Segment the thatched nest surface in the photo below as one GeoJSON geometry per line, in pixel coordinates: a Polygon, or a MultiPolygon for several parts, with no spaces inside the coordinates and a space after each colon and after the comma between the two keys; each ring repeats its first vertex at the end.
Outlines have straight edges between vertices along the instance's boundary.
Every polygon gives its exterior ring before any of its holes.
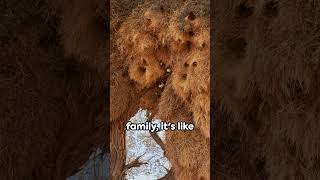
{"type": "MultiPolygon", "coordinates": [[[[215,2],[214,28],[214,70],[216,81],[217,101],[221,101],[221,107],[226,115],[221,118],[230,119],[235,125],[229,125],[226,129],[238,129],[246,140],[244,144],[249,150],[251,155],[246,158],[251,162],[245,166],[250,167],[256,167],[254,173],[246,173],[248,177],[255,174],[261,174],[255,179],[319,179],[318,153],[319,147],[317,142],[319,138],[313,127],[318,127],[318,112],[319,104],[317,96],[319,89],[318,84],[319,80],[318,75],[319,25],[315,19],[319,17],[320,3],[308,1],[272,1],[233,1],[232,3],[222,2],[215,2]]],[[[248,156],[244,152],[237,157],[248,156]]],[[[219,151],[221,158],[226,155],[219,151]]],[[[219,143],[219,138],[217,142],[220,146],[223,142],[219,143]]],[[[238,177],[239,173],[232,176],[238,177]]],[[[237,143],[242,142],[237,139],[237,143]]]]}
{"type": "Polygon", "coordinates": [[[0,75],[0,130],[0,173],[2,179],[65,179],[84,163],[95,148],[99,147],[106,151],[108,142],[106,101],[107,95],[105,49],[107,45],[106,35],[107,29],[106,14],[100,8],[104,6],[104,1],[87,2],[83,1],[79,3],[42,1],[35,0],[18,2],[6,1],[1,7],[1,19],[3,23],[0,27],[1,40],[0,75]],[[66,8],[72,7],[71,11],[66,8]]]}
{"type": "MultiPolygon", "coordinates": [[[[128,78],[131,79],[131,85],[123,84],[120,86],[128,86],[133,90],[137,92],[135,99],[142,108],[151,107],[151,112],[155,118],[159,118],[163,121],[175,122],[184,121],[195,124],[195,130],[188,132],[178,132],[174,131],[166,133],[166,141],[164,149],[167,156],[172,164],[174,177],[178,179],[185,178],[209,179],[209,164],[203,165],[203,161],[209,160],[209,116],[210,112],[209,107],[210,99],[209,86],[209,48],[210,44],[209,39],[209,1],[202,2],[188,1],[165,1],[146,1],[137,5],[128,16],[119,26],[118,31],[113,34],[114,48],[117,49],[111,62],[118,64],[123,64],[122,69],[128,69],[128,78]],[[197,19],[189,17],[192,10],[197,19]],[[187,68],[185,64],[189,64],[187,68]]],[[[111,75],[116,78],[116,74],[111,75]]]]}

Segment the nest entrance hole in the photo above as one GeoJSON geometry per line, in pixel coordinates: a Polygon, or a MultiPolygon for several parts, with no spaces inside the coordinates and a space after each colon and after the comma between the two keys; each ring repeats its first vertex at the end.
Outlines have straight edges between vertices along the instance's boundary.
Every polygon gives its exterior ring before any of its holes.
{"type": "Polygon", "coordinates": [[[196,19],[196,17],[193,12],[190,12],[188,16],[187,17],[188,20],[192,21],[196,19]]]}
{"type": "Polygon", "coordinates": [[[263,13],[265,16],[270,17],[274,17],[278,15],[279,13],[278,6],[279,2],[274,0],[273,0],[266,2],[264,6],[263,13]]]}
{"type": "Polygon", "coordinates": [[[141,76],[145,75],[146,71],[146,68],[141,66],[138,68],[138,71],[141,76]]]}
{"type": "Polygon", "coordinates": [[[187,78],[187,74],[182,74],[181,76],[181,80],[185,81],[187,78]]]}
{"type": "Polygon", "coordinates": [[[254,7],[250,6],[245,2],[241,3],[238,7],[237,12],[238,16],[243,17],[245,18],[250,16],[252,15],[254,11],[254,7]]]}

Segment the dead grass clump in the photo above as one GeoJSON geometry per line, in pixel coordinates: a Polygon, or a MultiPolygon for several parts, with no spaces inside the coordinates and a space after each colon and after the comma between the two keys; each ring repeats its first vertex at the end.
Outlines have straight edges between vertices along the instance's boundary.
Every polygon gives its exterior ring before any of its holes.
{"type": "Polygon", "coordinates": [[[187,60],[185,63],[189,64],[189,66],[185,68],[187,69],[189,77],[190,75],[191,90],[194,95],[202,94],[206,93],[209,97],[210,89],[210,76],[210,71],[209,67],[210,67],[209,53],[203,52],[197,51],[199,52],[190,53],[190,55],[186,58],[187,60]]]}
{"type": "Polygon", "coordinates": [[[127,62],[129,65],[129,72],[130,78],[134,80],[140,84],[142,88],[149,87],[155,83],[164,73],[165,68],[172,65],[171,60],[169,57],[169,50],[163,43],[163,33],[165,33],[168,19],[168,13],[171,11],[169,3],[155,3],[147,2],[138,6],[121,26],[118,35],[117,43],[119,47],[120,51],[124,53],[124,59],[128,59],[127,62]],[[132,28],[133,26],[138,28],[132,28]]]}
{"type": "Polygon", "coordinates": [[[196,49],[199,49],[197,50],[208,52],[209,55],[210,45],[210,38],[207,37],[210,37],[210,32],[208,28],[207,30],[200,31],[202,32],[195,35],[194,36],[193,40],[192,41],[196,49]]]}
{"type": "MultiPolygon", "coordinates": [[[[197,177],[199,173],[200,174],[207,174],[210,170],[208,166],[207,169],[202,169],[200,168],[203,163],[204,159],[209,159],[210,154],[209,139],[203,138],[199,130],[196,129],[191,132],[169,131],[166,134],[166,148],[166,152],[168,152],[168,157],[171,161],[171,159],[176,159],[177,163],[173,164],[173,169],[175,169],[177,173],[176,179],[179,177],[179,172],[188,169],[193,169],[193,177],[197,177]]],[[[181,120],[173,120],[177,122],[181,120]]],[[[185,119],[181,121],[186,121],[185,119]]],[[[188,121],[191,122],[193,121],[188,121]]]]}
{"type": "Polygon", "coordinates": [[[174,173],[174,178],[177,179],[181,179],[192,180],[194,176],[193,171],[194,173],[193,169],[185,168],[180,171],[174,173]]]}
{"type": "Polygon", "coordinates": [[[210,170],[210,161],[208,160],[204,162],[200,167],[198,171],[198,176],[196,177],[200,180],[210,180],[211,176],[210,173],[211,175],[210,170]]]}
{"type": "MultiPolygon", "coordinates": [[[[87,36],[102,36],[103,32],[97,30],[92,34],[86,30],[78,29],[79,15],[87,15],[87,9],[82,7],[74,11],[80,6],[77,2],[71,8],[69,2],[61,2],[54,4],[50,1],[35,1],[20,1],[12,2],[8,1],[0,7],[3,25],[0,26],[0,37],[6,41],[1,42],[0,83],[0,114],[1,118],[0,123],[0,173],[2,179],[18,180],[25,179],[64,179],[85,162],[93,149],[100,146],[105,151],[108,137],[105,110],[106,89],[105,79],[98,71],[105,72],[105,67],[97,66],[97,62],[81,63],[79,57],[90,56],[106,58],[93,49],[90,55],[85,46],[87,36]],[[61,12],[62,4],[66,6],[72,15],[72,21],[61,12]],[[86,37],[74,44],[70,40],[86,37]],[[73,36],[76,31],[84,34],[73,36]],[[69,29],[65,31],[61,30],[62,26],[69,29]],[[65,40],[61,42],[60,35],[65,40]],[[64,51],[68,57],[64,57],[64,51]]],[[[93,20],[89,24],[84,23],[85,29],[90,29],[101,25],[98,16],[97,23],[93,20]]]]}
{"type": "Polygon", "coordinates": [[[235,118],[239,118],[239,107],[241,107],[241,99],[245,97],[245,89],[252,74],[250,74],[251,63],[246,61],[249,43],[246,37],[249,28],[248,23],[251,20],[254,13],[256,11],[255,4],[250,1],[235,1],[234,3],[224,2],[218,2],[217,11],[214,23],[214,28],[215,28],[213,37],[215,42],[214,47],[215,51],[213,64],[214,72],[214,76],[217,82],[222,82],[220,83],[216,83],[216,90],[217,96],[223,103],[224,108],[231,110],[235,118]]]}
{"type": "MultiPolygon", "coordinates": [[[[124,66],[128,66],[128,76],[138,84],[139,98],[137,105],[150,108],[156,113],[155,118],[170,122],[185,121],[194,123],[192,115],[197,118],[196,129],[192,132],[168,132],[167,135],[165,153],[173,165],[173,173],[177,179],[204,178],[209,179],[209,164],[203,165],[203,159],[209,159],[209,139],[204,137],[201,131],[206,131],[208,136],[208,128],[209,121],[208,117],[209,93],[209,49],[210,45],[209,38],[209,1],[202,2],[190,1],[146,1],[142,4],[138,5],[119,27],[115,35],[116,46],[119,50],[119,62],[123,62],[124,66]],[[197,112],[194,116],[192,111],[197,112]]],[[[118,64],[118,60],[114,62],[118,64]]]]}
{"type": "Polygon", "coordinates": [[[295,179],[306,179],[315,180],[319,178],[318,166],[314,164],[309,162],[301,156],[299,150],[294,145],[289,143],[284,139],[279,136],[277,141],[268,141],[271,145],[265,147],[266,153],[265,153],[267,161],[266,162],[266,168],[269,174],[269,178],[276,179],[290,178],[295,179]]]}
{"type": "Polygon", "coordinates": [[[178,96],[182,98],[183,100],[191,102],[191,90],[190,75],[188,74],[188,70],[186,70],[189,66],[188,62],[184,62],[183,64],[182,62],[178,64],[175,65],[172,75],[172,81],[173,87],[178,96]]]}
{"type": "Polygon", "coordinates": [[[142,88],[147,87],[149,87],[155,83],[160,77],[164,75],[165,71],[164,70],[161,66],[159,62],[156,58],[154,54],[146,54],[148,55],[143,55],[134,60],[133,62],[129,64],[129,74],[130,78],[137,82],[142,88]]]}
{"type": "Polygon", "coordinates": [[[246,144],[247,148],[255,147],[249,152],[256,155],[246,158],[252,161],[261,151],[260,158],[265,156],[266,170],[270,179],[319,179],[318,158],[319,144],[315,141],[319,138],[316,131],[313,127],[320,127],[317,120],[319,105],[317,96],[319,89],[318,83],[319,47],[319,40],[317,33],[320,27],[315,20],[320,16],[319,11],[320,7],[318,3],[294,1],[274,1],[240,2],[232,3],[224,2],[218,3],[216,16],[214,40],[215,57],[214,72],[217,79],[216,87],[218,96],[227,112],[231,112],[230,118],[241,126],[244,134],[251,134],[250,139],[253,143],[246,144]],[[236,11],[227,13],[231,9],[236,11]]]}
{"type": "Polygon", "coordinates": [[[10,59],[11,63],[7,63],[7,67],[1,69],[1,82],[0,90],[2,95],[0,99],[0,104],[1,108],[0,113],[3,118],[1,120],[1,126],[0,145],[1,149],[0,168],[0,172],[5,179],[17,179],[30,176],[30,174],[44,159],[44,152],[47,147],[51,145],[50,139],[52,139],[53,132],[56,128],[52,128],[53,131],[45,131],[57,120],[51,119],[58,116],[56,114],[52,114],[53,116],[46,119],[46,123],[39,121],[40,117],[46,118],[46,114],[42,112],[49,112],[49,104],[41,106],[44,100],[50,100],[47,98],[39,96],[39,93],[31,83],[37,80],[35,76],[31,76],[33,72],[15,58],[15,54],[10,53],[1,58],[10,59]],[[34,123],[39,123],[36,125],[31,125],[34,123]]]}
{"type": "Polygon", "coordinates": [[[144,22],[143,22],[145,27],[145,31],[150,32],[164,33],[160,31],[165,31],[165,27],[167,26],[168,20],[168,14],[166,14],[170,11],[164,9],[166,8],[162,6],[164,5],[157,5],[153,4],[153,5],[144,11],[143,18],[144,22]]]}
{"type": "Polygon", "coordinates": [[[310,53],[310,49],[313,49],[313,52],[317,52],[318,47],[313,45],[318,41],[315,35],[314,27],[311,27],[312,22],[303,21],[297,20],[301,18],[306,19],[313,19],[319,16],[317,13],[312,14],[308,13],[311,9],[315,10],[319,8],[318,6],[311,7],[310,3],[298,4],[294,1],[290,2],[285,1],[283,2],[271,1],[269,2],[259,4],[259,10],[255,17],[255,21],[252,22],[252,30],[249,36],[252,42],[248,42],[250,45],[250,57],[249,61],[253,63],[255,70],[255,79],[264,94],[274,96],[281,101],[285,101],[291,96],[289,95],[287,83],[293,80],[303,85],[305,90],[307,91],[311,88],[315,71],[314,67],[318,65],[318,55],[315,53],[310,53]],[[274,10],[282,16],[271,16],[270,14],[275,14],[274,10]],[[266,34],[266,28],[270,29],[266,34]],[[269,74],[270,70],[272,70],[273,74],[269,74]],[[271,11],[269,14],[264,11],[271,11]],[[297,12],[306,12],[300,14],[297,12]],[[269,73],[268,77],[265,76],[269,73]]]}
{"type": "MultiPolygon", "coordinates": [[[[97,120],[96,117],[103,111],[104,103],[98,99],[105,98],[103,91],[104,87],[100,76],[93,70],[73,59],[64,59],[56,54],[47,52],[33,47],[26,50],[21,47],[19,53],[15,52],[18,45],[15,45],[14,51],[4,56],[12,61],[9,67],[1,71],[1,81],[0,91],[5,96],[1,96],[0,103],[1,108],[0,113],[5,118],[1,120],[0,127],[2,132],[0,138],[1,154],[0,163],[1,161],[0,171],[4,179],[22,179],[26,177],[33,177],[37,179],[43,179],[47,178],[62,179],[66,178],[72,171],[75,167],[79,167],[88,157],[90,150],[93,146],[104,145],[106,136],[105,131],[106,125],[103,119],[97,120]],[[55,166],[43,166],[43,164],[54,164],[58,162],[55,166]],[[104,134],[95,134],[98,131],[104,134]],[[67,155],[68,153],[68,158],[61,158],[67,155]]],[[[3,52],[10,52],[8,48],[3,52]]]]}
{"type": "Polygon", "coordinates": [[[265,152],[268,158],[267,165],[268,163],[268,169],[275,178],[286,176],[293,177],[297,175],[301,178],[315,179],[319,178],[318,166],[320,143],[316,140],[319,139],[318,130],[319,124],[317,120],[316,120],[319,114],[317,105],[319,101],[316,97],[315,99],[303,102],[297,102],[284,105],[277,110],[276,114],[270,120],[270,128],[274,129],[269,137],[269,145],[265,147],[265,152]],[[290,170],[285,171],[283,170],[289,165],[290,170]],[[281,153],[278,155],[274,155],[275,152],[281,153]],[[281,143],[277,141],[282,138],[281,143]],[[309,168],[304,168],[304,166],[308,166],[309,168]],[[287,163],[280,163],[285,162],[287,163]]]}
{"type": "Polygon", "coordinates": [[[151,51],[157,48],[157,38],[151,35],[152,34],[144,33],[140,33],[135,35],[134,36],[132,40],[134,49],[137,53],[149,52],[153,52],[151,51]]]}
{"type": "Polygon", "coordinates": [[[118,46],[121,50],[123,52],[130,57],[136,53],[137,49],[139,53],[145,53],[145,46],[150,50],[154,50],[161,46],[163,41],[163,33],[165,33],[168,20],[168,12],[164,9],[169,8],[157,2],[145,2],[144,4],[140,5],[132,11],[131,15],[123,22],[119,30],[119,37],[117,41],[118,46]]]}
{"type": "Polygon", "coordinates": [[[268,154],[268,169],[271,173],[271,176],[276,179],[281,177],[307,179],[315,179],[319,178],[317,167],[319,144],[314,140],[319,138],[314,127],[320,127],[317,120],[318,112],[318,101],[316,97],[320,88],[314,83],[319,81],[317,77],[317,70],[313,67],[318,67],[318,52],[319,46],[314,45],[319,42],[315,30],[320,28],[313,20],[319,17],[320,13],[309,13],[316,12],[320,8],[319,4],[314,5],[310,2],[300,3],[296,1],[269,1],[258,5],[258,11],[252,24],[252,32],[249,37],[253,41],[248,43],[248,47],[250,51],[250,57],[248,60],[253,64],[254,72],[254,80],[259,88],[264,98],[276,105],[277,109],[272,109],[271,113],[271,117],[268,121],[271,131],[271,138],[274,144],[270,148],[266,147],[266,154],[268,154]],[[286,171],[284,162],[290,162],[291,165],[286,171]],[[271,154],[281,153],[281,156],[272,156],[271,154]],[[305,165],[310,167],[308,170],[302,167],[305,165]],[[283,143],[274,143],[282,139],[283,143]],[[314,53],[309,52],[312,47],[314,53]],[[265,74],[269,74],[267,78],[265,74]]]}
{"type": "MultiPolygon", "coordinates": [[[[197,169],[202,163],[204,156],[208,156],[209,159],[209,141],[202,137],[202,136],[196,124],[196,129],[190,132],[171,131],[167,131],[166,136],[166,147],[165,151],[167,156],[173,164],[177,177],[179,176],[179,172],[185,169],[193,169],[197,173],[193,172],[193,174],[201,173],[197,169]]],[[[192,124],[192,114],[189,109],[183,101],[178,97],[173,93],[175,93],[170,84],[167,84],[165,89],[162,94],[157,114],[155,117],[163,120],[164,121],[175,122],[184,121],[192,124]]],[[[206,171],[210,171],[207,168],[206,171]]]]}
{"type": "Polygon", "coordinates": [[[105,55],[107,38],[106,34],[109,31],[107,23],[106,12],[106,2],[98,0],[92,1],[76,1],[72,0],[67,2],[62,3],[60,8],[62,12],[60,33],[66,56],[72,56],[79,57],[83,61],[94,67],[100,67],[105,70],[106,66],[105,55]]]}
{"type": "Polygon", "coordinates": [[[111,32],[114,33],[118,31],[120,27],[120,26],[131,13],[133,9],[140,4],[143,3],[143,0],[110,0],[110,6],[111,4],[110,13],[110,20],[111,32]]]}
{"type": "Polygon", "coordinates": [[[208,16],[209,12],[206,6],[208,2],[198,4],[192,1],[187,1],[181,8],[174,12],[170,19],[170,23],[167,35],[167,40],[173,53],[171,59],[175,59],[172,77],[173,88],[178,96],[182,98],[191,108],[195,117],[196,124],[200,125],[207,136],[209,133],[209,129],[208,112],[202,118],[199,112],[203,108],[194,102],[198,95],[209,97],[209,45],[210,47],[209,37],[208,16]],[[205,121],[202,122],[198,121],[201,119],[205,121]]]}
{"type": "Polygon", "coordinates": [[[189,119],[190,114],[184,112],[190,112],[189,108],[182,99],[177,96],[172,86],[171,78],[167,80],[167,81],[163,91],[161,95],[160,101],[158,107],[158,112],[156,116],[154,117],[157,118],[161,119],[164,121],[170,121],[176,119],[189,119]]]}
{"type": "Polygon", "coordinates": [[[177,30],[181,31],[186,30],[189,28],[193,28],[193,30],[197,30],[201,28],[209,27],[210,7],[210,3],[209,1],[205,1],[201,3],[196,2],[198,1],[189,0],[184,3],[182,7],[175,11],[170,20],[170,27],[173,28],[172,34],[177,30]],[[205,27],[200,27],[203,26],[205,27]]]}
{"type": "Polygon", "coordinates": [[[160,64],[161,66],[166,68],[166,70],[167,72],[167,69],[171,69],[172,66],[173,68],[174,61],[175,60],[171,58],[171,53],[170,49],[166,46],[162,47],[160,47],[155,53],[157,57],[158,61],[159,60],[161,64],[160,64]]]}
{"type": "Polygon", "coordinates": [[[176,63],[175,67],[174,67],[172,75],[173,79],[173,86],[179,96],[185,100],[187,100],[191,94],[194,96],[204,93],[209,93],[209,57],[208,53],[203,52],[199,51],[194,51],[184,56],[181,55],[176,63]]]}
{"type": "Polygon", "coordinates": [[[194,176],[194,169],[189,168],[185,168],[180,171],[176,172],[175,171],[174,178],[177,179],[191,180],[195,179],[193,178],[194,176]]]}
{"type": "MultiPolygon", "coordinates": [[[[174,173],[176,178],[184,177],[185,178],[193,178],[198,175],[199,179],[204,174],[209,174],[210,170],[208,165],[202,168],[198,168],[203,164],[203,158],[209,158],[209,141],[202,137],[202,136],[196,124],[196,130],[189,132],[167,131],[166,136],[166,144],[165,142],[166,150],[165,148],[166,155],[170,160],[173,165],[174,173]],[[188,172],[192,172],[192,174],[185,174],[185,170],[188,170],[188,172]]],[[[163,91],[159,105],[159,109],[155,118],[159,118],[164,121],[175,122],[181,121],[185,121],[189,123],[193,122],[192,119],[192,115],[189,109],[183,101],[178,96],[177,97],[169,82],[165,87],[165,90],[163,91]]]]}
{"type": "Polygon", "coordinates": [[[209,120],[210,114],[209,110],[210,106],[209,81],[209,57],[208,53],[200,51],[196,51],[191,53],[185,57],[180,57],[184,61],[177,62],[173,71],[172,76],[173,87],[175,91],[184,101],[190,105],[193,112],[195,122],[203,131],[207,138],[210,133],[210,125],[209,120]]]}
{"type": "MultiPolygon", "coordinates": [[[[186,1],[184,5],[179,9],[173,13],[170,19],[167,36],[168,41],[173,50],[176,52],[185,50],[186,51],[194,46],[198,46],[198,43],[195,43],[191,40],[196,38],[194,37],[199,37],[204,30],[209,30],[209,0],[202,3],[199,3],[191,1],[186,1]]],[[[207,40],[210,38],[206,38],[207,40]]]]}
{"type": "Polygon", "coordinates": [[[209,136],[210,138],[210,96],[205,94],[204,94],[196,96],[193,100],[192,109],[194,120],[196,127],[200,128],[201,131],[204,136],[208,138],[209,136]]]}

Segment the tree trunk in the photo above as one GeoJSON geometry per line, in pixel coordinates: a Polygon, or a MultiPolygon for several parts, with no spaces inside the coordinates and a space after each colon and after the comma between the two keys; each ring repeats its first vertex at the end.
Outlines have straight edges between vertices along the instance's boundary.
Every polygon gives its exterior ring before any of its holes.
{"type": "Polygon", "coordinates": [[[110,131],[111,131],[110,148],[111,157],[110,168],[110,175],[112,180],[120,180],[124,179],[123,174],[123,168],[125,167],[126,157],[125,136],[125,124],[128,120],[124,118],[120,118],[116,121],[111,122],[111,126],[110,131]]]}

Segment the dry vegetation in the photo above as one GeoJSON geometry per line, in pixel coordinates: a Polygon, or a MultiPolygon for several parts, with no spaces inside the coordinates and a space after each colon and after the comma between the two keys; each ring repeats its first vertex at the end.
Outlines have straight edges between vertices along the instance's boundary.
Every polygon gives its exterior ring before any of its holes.
{"type": "MultiPolygon", "coordinates": [[[[209,141],[210,137],[209,122],[210,111],[209,56],[210,39],[209,16],[209,1],[198,2],[194,1],[158,1],[133,1],[129,3],[124,1],[111,1],[111,27],[112,33],[111,42],[112,46],[111,65],[111,111],[112,127],[120,123],[124,124],[140,107],[150,110],[154,117],[160,118],[164,121],[176,122],[181,121],[194,122],[197,130],[190,132],[167,132],[164,148],[166,155],[172,164],[172,169],[168,178],[181,179],[209,179],[209,141]],[[128,3],[124,8],[122,3],[128,3]],[[132,6],[130,11],[127,6],[132,6]]],[[[111,128],[111,134],[118,139],[111,139],[111,153],[112,157],[111,166],[111,178],[118,179],[121,173],[121,167],[119,160],[124,158],[123,154],[116,148],[122,140],[118,137],[121,132],[111,128]]]]}
{"type": "Polygon", "coordinates": [[[100,147],[106,151],[108,137],[106,120],[107,114],[106,52],[108,27],[107,28],[106,1],[64,1],[36,0],[8,1],[1,1],[0,50],[0,155],[0,171],[1,179],[11,180],[64,179],[80,167],[88,158],[92,150],[96,147],[100,147]]]}
{"type": "Polygon", "coordinates": [[[88,1],[14,0],[1,2],[0,49],[0,178],[9,180],[36,179],[64,179],[84,163],[93,147],[103,146],[107,150],[108,133],[106,125],[108,80],[110,74],[111,175],[112,179],[122,179],[125,160],[124,129],[126,121],[141,107],[151,110],[153,116],[172,122],[183,120],[195,123],[197,128],[192,132],[168,132],[164,151],[174,167],[166,179],[209,179],[209,115],[215,115],[214,131],[215,169],[216,179],[274,179],[315,180],[320,179],[319,160],[320,145],[319,122],[319,36],[320,2],[310,0],[230,0],[216,0],[212,2],[213,19],[209,20],[209,1],[183,0],[172,1],[112,0],[109,20],[106,6],[107,2],[99,0],[88,1]],[[215,105],[214,112],[209,111],[210,88],[209,79],[209,67],[213,67],[215,105]],[[111,45],[110,72],[106,71],[109,27],[110,18],[111,45]],[[213,42],[209,41],[209,22],[213,28],[213,42]],[[213,64],[209,60],[210,46],[213,57],[213,64]]]}
{"type": "Polygon", "coordinates": [[[320,178],[319,159],[320,146],[319,125],[319,57],[320,43],[319,34],[320,26],[317,20],[320,15],[320,1],[280,0],[264,0],[252,1],[248,0],[220,1],[216,0],[214,4],[214,18],[213,25],[214,29],[213,40],[214,75],[216,83],[218,120],[215,128],[217,137],[216,143],[218,162],[224,162],[224,167],[217,163],[218,179],[223,179],[227,175],[241,179],[269,179],[280,180],[284,179],[303,180],[315,180],[320,178]],[[234,153],[233,147],[238,150],[237,154],[231,157],[225,152],[234,153]],[[239,164],[234,162],[242,162],[243,166],[239,168],[239,164]],[[228,132],[229,136],[225,134],[222,132],[228,132]],[[226,156],[229,160],[225,161],[226,156]]]}

